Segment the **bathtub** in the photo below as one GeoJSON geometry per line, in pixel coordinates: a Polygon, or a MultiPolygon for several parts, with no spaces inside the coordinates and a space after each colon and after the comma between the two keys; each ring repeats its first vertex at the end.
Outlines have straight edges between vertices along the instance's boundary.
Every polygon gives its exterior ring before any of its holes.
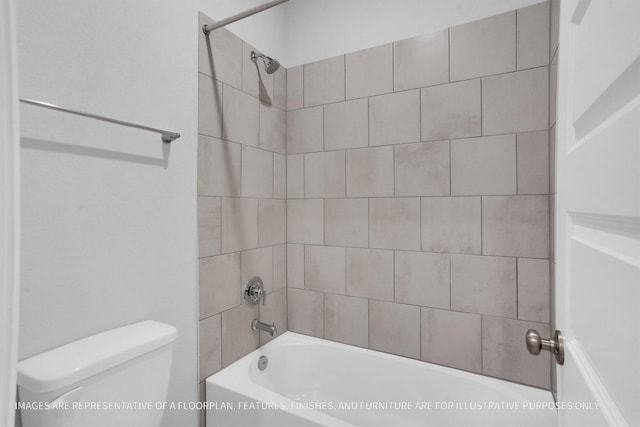
{"type": "Polygon", "coordinates": [[[277,427],[334,426],[378,426],[382,427],[441,426],[556,426],[556,412],[551,406],[552,396],[546,391],[433,364],[293,333],[288,332],[206,379],[206,427],[247,426],[277,427]],[[269,360],[265,370],[258,369],[258,359],[264,355],[269,360]]]}

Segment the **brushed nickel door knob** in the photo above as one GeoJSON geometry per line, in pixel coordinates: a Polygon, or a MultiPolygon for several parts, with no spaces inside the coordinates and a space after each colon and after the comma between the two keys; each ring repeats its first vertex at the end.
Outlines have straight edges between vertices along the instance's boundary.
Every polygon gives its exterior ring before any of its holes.
{"type": "Polygon", "coordinates": [[[564,339],[562,333],[556,329],[553,339],[543,339],[537,331],[533,329],[531,329],[526,332],[525,338],[525,342],[528,352],[534,355],[538,355],[543,350],[548,351],[555,355],[556,361],[559,365],[564,365],[564,339]]]}

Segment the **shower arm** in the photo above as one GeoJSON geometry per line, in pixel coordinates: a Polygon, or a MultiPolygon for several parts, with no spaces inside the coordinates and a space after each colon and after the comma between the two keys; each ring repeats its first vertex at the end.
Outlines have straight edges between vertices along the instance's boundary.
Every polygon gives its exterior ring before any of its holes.
{"type": "Polygon", "coordinates": [[[203,33],[207,36],[209,36],[210,32],[218,28],[223,27],[227,25],[250,16],[271,8],[288,1],[289,0],[273,0],[269,2],[245,11],[237,14],[213,24],[209,25],[203,25],[202,28],[203,33]]]}

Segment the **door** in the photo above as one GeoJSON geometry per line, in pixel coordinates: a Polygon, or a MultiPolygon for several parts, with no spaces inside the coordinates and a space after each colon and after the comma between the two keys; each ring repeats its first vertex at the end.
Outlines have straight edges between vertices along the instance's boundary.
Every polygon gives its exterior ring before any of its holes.
{"type": "Polygon", "coordinates": [[[14,426],[14,411],[18,326],[19,228],[19,146],[18,99],[16,64],[14,6],[13,0],[0,0],[0,425],[14,426]]]}
{"type": "Polygon", "coordinates": [[[558,81],[556,240],[556,328],[565,333],[565,365],[557,366],[558,402],[596,402],[600,408],[596,411],[572,409],[559,411],[560,426],[640,425],[640,0],[562,0],[560,18],[560,45],[558,81]]]}

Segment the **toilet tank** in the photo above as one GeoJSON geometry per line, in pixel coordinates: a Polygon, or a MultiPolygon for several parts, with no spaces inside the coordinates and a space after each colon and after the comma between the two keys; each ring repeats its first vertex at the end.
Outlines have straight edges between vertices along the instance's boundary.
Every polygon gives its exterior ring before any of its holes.
{"type": "Polygon", "coordinates": [[[148,320],[93,335],[62,346],[22,361],[18,365],[18,405],[24,427],[156,427],[160,425],[166,400],[171,367],[173,341],[177,338],[177,328],[155,321],[148,320]]]}

